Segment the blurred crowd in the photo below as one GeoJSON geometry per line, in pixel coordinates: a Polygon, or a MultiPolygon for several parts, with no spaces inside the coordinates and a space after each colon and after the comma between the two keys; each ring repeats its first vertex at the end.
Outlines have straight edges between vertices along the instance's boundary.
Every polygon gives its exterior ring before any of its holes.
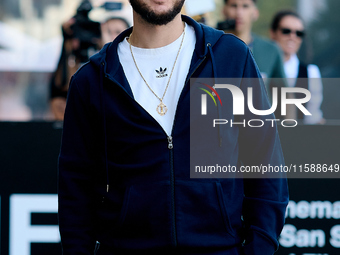
{"type": "MultiPolygon", "coordinates": [[[[325,120],[321,108],[323,97],[323,88],[320,71],[317,66],[300,61],[298,54],[306,33],[304,21],[294,10],[282,10],[273,15],[272,22],[268,26],[270,33],[270,38],[264,38],[253,33],[253,24],[261,17],[256,0],[222,0],[221,5],[215,5],[213,0],[200,2],[205,3],[200,6],[195,5],[195,0],[187,0],[185,7],[182,12],[198,21],[235,35],[245,42],[251,50],[264,80],[270,101],[272,97],[271,91],[273,87],[300,87],[308,89],[312,95],[312,99],[304,106],[311,112],[313,116],[302,116],[301,111],[291,110],[285,118],[301,119],[304,124],[324,124],[325,120]],[[212,7],[219,9],[213,12],[218,14],[204,13],[204,9],[210,11],[212,7]]],[[[62,27],[63,42],[60,57],[56,68],[48,82],[49,102],[46,106],[50,108],[50,119],[62,120],[66,104],[68,85],[72,76],[90,57],[101,49],[103,45],[114,40],[118,34],[133,25],[132,10],[128,0],[106,1],[99,0],[94,3],[88,0],[83,0],[75,11],[74,16],[63,23],[62,27]]]]}
{"type": "Polygon", "coordinates": [[[68,85],[71,77],[81,65],[88,61],[89,57],[101,49],[107,43],[112,41],[122,32],[132,25],[132,9],[127,1],[102,2],[97,8],[94,8],[89,0],[83,0],[77,10],[76,15],[69,20],[62,24],[63,38],[62,52],[60,58],[57,69],[52,78],[51,83],[51,89],[50,100],[51,110],[56,120],[63,120],[64,111],[66,106],[66,101],[68,85]]]}

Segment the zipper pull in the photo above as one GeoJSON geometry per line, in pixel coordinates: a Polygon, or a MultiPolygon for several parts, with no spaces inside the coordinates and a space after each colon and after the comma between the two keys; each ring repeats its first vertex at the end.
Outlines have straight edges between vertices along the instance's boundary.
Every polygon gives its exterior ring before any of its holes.
{"type": "Polygon", "coordinates": [[[170,136],[166,139],[168,139],[168,149],[171,149],[169,150],[173,149],[173,140],[171,136],[170,136]]]}
{"type": "Polygon", "coordinates": [[[96,255],[100,247],[100,242],[98,241],[96,241],[94,252],[94,255],[96,255]]]}

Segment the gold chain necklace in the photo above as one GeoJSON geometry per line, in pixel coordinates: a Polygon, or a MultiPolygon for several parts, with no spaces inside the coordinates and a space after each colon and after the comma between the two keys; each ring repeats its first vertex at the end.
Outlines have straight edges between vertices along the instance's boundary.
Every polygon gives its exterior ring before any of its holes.
{"type": "Polygon", "coordinates": [[[159,115],[163,116],[165,115],[167,111],[167,107],[166,106],[163,102],[163,100],[168,89],[173,72],[178,58],[180,52],[182,47],[185,35],[185,29],[184,27],[183,34],[183,35],[179,49],[171,71],[171,73],[164,92],[162,98],[161,98],[154,92],[145,79],[142,74],[137,64],[134,56],[132,51],[132,47],[130,41],[131,40],[128,40],[131,54],[136,67],[141,77],[147,86],[154,95],[160,100],[160,104],[157,106],[156,111],[157,111],[159,115]]]}

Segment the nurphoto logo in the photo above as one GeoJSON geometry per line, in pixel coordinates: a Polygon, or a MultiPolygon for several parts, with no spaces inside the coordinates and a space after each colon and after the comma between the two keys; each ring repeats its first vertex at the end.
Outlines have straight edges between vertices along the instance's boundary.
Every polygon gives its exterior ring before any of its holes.
{"type": "MultiPolygon", "coordinates": [[[[256,109],[254,106],[253,87],[247,87],[247,98],[245,99],[243,92],[239,87],[231,84],[216,84],[212,87],[204,83],[200,83],[207,88],[198,88],[206,93],[201,94],[201,115],[207,115],[207,96],[208,94],[218,108],[218,104],[215,98],[216,96],[220,104],[222,107],[222,99],[216,89],[227,89],[231,93],[233,101],[233,115],[236,116],[245,115],[245,100],[247,99],[247,106],[249,111],[253,114],[259,116],[264,116],[272,114],[277,110],[279,93],[278,88],[272,88],[272,104],[270,109],[256,109]]],[[[287,105],[294,105],[305,115],[311,116],[311,114],[304,105],[311,100],[311,92],[304,88],[292,87],[280,87],[281,101],[281,116],[287,116],[287,105]],[[304,95],[304,97],[292,98],[287,95],[290,94],[295,94],[299,93],[304,95]]],[[[264,120],[256,119],[248,120],[248,126],[253,127],[261,127],[264,125],[264,120]],[[258,122],[258,125],[253,124],[258,122]]],[[[219,119],[213,119],[213,124],[214,128],[217,125],[233,124],[233,120],[219,119]]],[[[291,119],[286,119],[281,122],[284,127],[294,127],[298,125],[297,120],[291,119]],[[284,125],[287,121],[295,123],[293,125],[284,125]]],[[[279,121],[279,119],[266,119],[265,121],[271,121],[274,128],[274,121],[279,121]]],[[[237,123],[246,126],[246,121],[244,120],[243,122],[237,123]]]]}

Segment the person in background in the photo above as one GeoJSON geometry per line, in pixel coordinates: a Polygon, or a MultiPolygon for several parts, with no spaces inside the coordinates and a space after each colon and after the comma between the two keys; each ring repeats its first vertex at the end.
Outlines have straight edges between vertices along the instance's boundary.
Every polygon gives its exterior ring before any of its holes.
{"type": "Polygon", "coordinates": [[[304,117],[302,112],[298,110],[298,118],[303,120],[305,124],[324,124],[323,114],[321,109],[321,105],[323,98],[323,87],[319,68],[315,65],[307,65],[300,61],[297,55],[305,35],[305,26],[300,16],[296,12],[287,10],[289,11],[281,11],[275,14],[271,26],[271,38],[276,41],[283,51],[284,55],[284,67],[285,73],[288,79],[288,85],[291,87],[302,87],[308,89],[311,93],[312,96],[310,101],[306,105],[307,110],[313,115],[304,117]]]}
{"type": "Polygon", "coordinates": [[[55,120],[63,120],[64,113],[66,105],[66,101],[68,88],[68,84],[71,77],[76,71],[79,67],[79,64],[75,63],[77,62],[75,56],[71,53],[79,47],[79,41],[73,38],[72,37],[73,32],[70,27],[75,23],[75,18],[72,18],[62,24],[63,43],[60,57],[57,68],[51,79],[50,88],[50,104],[51,110],[55,120]]]}
{"type": "Polygon", "coordinates": [[[101,23],[101,31],[102,47],[107,43],[111,42],[122,32],[128,28],[133,24],[132,13],[132,8],[127,0],[114,1],[110,0],[111,1],[105,0],[107,1],[98,1],[99,5],[107,2],[122,3],[122,10],[108,11],[103,8],[94,8],[89,14],[89,18],[94,21],[101,23]]]}
{"type": "Polygon", "coordinates": [[[275,44],[252,33],[252,25],[259,17],[259,11],[256,5],[256,0],[225,0],[223,11],[225,18],[229,20],[235,20],[235,27],[225,32],[230,32],[232,33],[241,39],[248,45],[252,52],[266,85],[266,86],[270,101],[272,98],[271,93],[272,87],[283,87],[287,86],[283,66],[283,61],[281,53],[279,49],[275,44]],[[270,79],[272,78],[282,78],[280,79],[270,79]]]}
{"type": "MultiPolygon", "coordinates": [[[[52,77],[50,85],[50,102],[51,110],[54,116],[55,120],[63,120],[65,111],[68,86],[71,77],[83,63],[75,53],[80,48],[80,40],[74,36],[73,26],[77,20],[74,17],[62,24],[63,39],[64,37],[62,51],[56,71],[52,77]]],[[[93,9],[89,14],[90,20],[100,23],[100,28],[101,38],[98,40],[94,38],[96,45],[96,50],[100,50],[105,44],[112,41],[123,31],[130,27],[132,19],[132,11],[128,3],[124,3],[128,8],[124,6],[122,10],[118,11],[107,11],[101,8],[93,9]]]]}
{"type": "Polygon", "coordinates": [[[105,22],[101,23],[102,41],[103,46],[107,43],[112,42],[118,35],[129,27],[130,27],[129,23],[124,19],[119,17],[111,17],[105,22]]]}

